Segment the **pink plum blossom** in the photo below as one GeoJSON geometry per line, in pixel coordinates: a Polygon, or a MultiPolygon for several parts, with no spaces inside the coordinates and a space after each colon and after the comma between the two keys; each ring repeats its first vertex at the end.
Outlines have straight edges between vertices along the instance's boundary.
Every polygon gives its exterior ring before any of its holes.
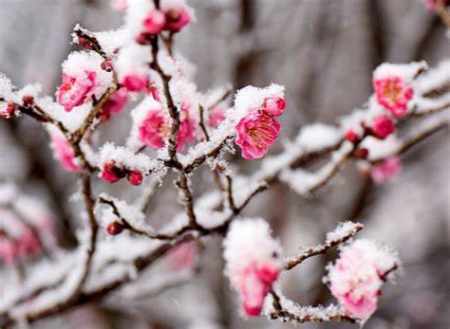
{"type": "Polygon", "coordinates": [[[270,97],[266,99],[265,100],[263,106],[265,112],[270,115],[273,116],[280,116],[284,111],[286,107],[286,103],[284,98],[280,97],[270,97]]]}
{"type": "Polygon", "coordinates": [[[0,118],[7,119],[9,119],[14,113],[16,108],[14,104],[12,103],[1,103],[0,106],[0,118]]]}
{"type": "Polygon", "coordinates": [[[277,120],[263,111],[264,110],[257,110],[252,112],[240,120],[240,121],[236,127],[236,131],[237,135],[236,144],[242,148],[242,154],[245,159],[255,159],[263,157],[267,153],[269,149],[275,142],[279,134],[281,127],[277,120]]]}
{"type": "Polygon", "coordinates": [[[373,135],[377,138],[382,140],[391,135],[391,134],[395,132],[395,127],[392,119],[387,116],[383,115],[376,118],[375,119],[372,124],[371,130],[373,135]]]}
{"type": "Polygon", "coordinates": [[[159,149],[165,146],[165,139],[170,131],[167,123],[167,119],[165,114],[162,108],[158,110],[152,110],[148,112],[146,118],[140,123],[139,128],[139,140],[145,145],[154,149],[159,149]]]}
{"type": "Polygon", "coordinates": [[[209,125],[214,128],[218,127],[219,125],[226,117],[225,112],[226,114],[226,110],[220,107],[215,107],[217,108],[212,109],[209,114],[209,125]]]}
{"type": "Polygon", "coordinates": [[[154,35],[160,33],[163,29],[165,25],[166,21],[166,17],[165,17],[164,13],[158,10],[151,10],[147,15],[143,23],[144,31],[142,31],[146,34],[154,35]]]}
{"type": "Polygon", "coordinates": [[[329,269],[328,279],[332,294],[336,297],[349,315],[357,318],[363,321],[367,320],[376,310],[382,285],[386,279],[386,275],[397,267],[397,262],[396,257],[387,250],[368,240],[358,240],[343,248],[339,258],[329,269]]]}
{"type": "Polygon", "coordinates": [[[180,122],[180,127],[177,138],[177,147],[178,151],[183,151],[186,145],[196,140],[196,135],[195,137],[196,129],[195,131],[196,124],[190,114],[191,108],[189,104],[185,102],[182,102],[181,105],[180,119],[181,123],[180,122]]]}
{"type": "Polygon", "coordinates": [[[408,109],[408,105],[414,94],[414,91],[410,84],[405,81],[401,78],[397,76],[392,76],[384,78],[378,79],[374,79],[373,83],[375,91],[377,101],[385,108],[395,117],[400,117],[406,114],[408,109]]]}
{"type": "Polygon", "coordinates": [[[71,172],[78,172],[80,169],[76,158],[75,157],[73,149],[67,139],[63,135],[62,133],[56,130],[52,130],[50,133],[51,137],[51,146],[55,153],[56,157],[61,164],[64,169],[71,172]]]}
{"type": "Polygon", "coordinates": [[[381,184],[394,178],[402,171],[402,167],[401,160],[397,157],[394,156],[375,165],[371,168],[370,175],[371,179],[377,184],[381,184]]]}
{"type": "Polygon", "coordinates": [[[166,30],[172,32],[180,32],[185,26],[189,24],[191,20],[191,16],[187,9],[182,7],[178,8],[171,8],[167,10],[166,8],[165,13],[165,17],[166,15],[164,30],[166,30]]]}
{"type": "Polygon", "coordinates": [[[244,312],[249,316],[259,316],[261,313],[265,298],[271,289],[274,283],[277,279],[281,270],[281,264],[279,259],[280,247],[278,242],[271,237],[270,229],[267,223],[261,219],[248,219],[237,222],[233,222],[224,242],[225,249],[224,256],[227,263],[226,272],[234,289],[238,292],[242,303],[244,312]]]}
{"type": "Polygon", "coordinates": [[[178,271],[187,269],[191,269],[195,265],[195,261],[198,253],[198,247],[197,243],[193,241],[188,241],[190,242],[185,242],[179,245],[172,249],[168,255],[169,264],[174,270],[178,271]]]}
{"type": "Polygon", "coordinates": [[[145,74],[134,73],[130,73],[126,75],[122,79],[121,83],[124,88],[131,92],[141,92],[145,90],[148,86],[149,82],[149,76],[145,74]]]}
{"type": "Polygon", "coordinates": [[[113,93],[104,104],[101,110],[100,116],[103,122],[104,121],[108,120],[112,114],[118,114],[122,112],[126,105],[128,101],[129,95],[128,97],[128,92],[125,88],[121,88],[113,93]]]}
{"type": "Polygon", "coordinates": [[[96,84],[97,73],[93,71],[80,71],[77,75],[73,76],[63,73],[63,81],[62,85],[58,88],[57,95],[58,103],[64,107],[65,111],[70,112],[75,107],[79,106],[92,99],[92,95],[94,95],[96,84]]]}

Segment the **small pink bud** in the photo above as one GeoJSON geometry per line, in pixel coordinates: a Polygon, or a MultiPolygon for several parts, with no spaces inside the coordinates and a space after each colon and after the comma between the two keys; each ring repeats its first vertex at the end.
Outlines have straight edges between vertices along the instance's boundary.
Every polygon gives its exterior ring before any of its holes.
{"type": "Polygon", "coordinates": [[[357,142],[358,142],[359,138],[358,134],[353,130],[349,129],[345,134],[345,139],[349,141],[354,144],[357,142]]]}
{"type": "Polygon", "coordinates": [[[137,171],[130,171],[127,176],[128,181],[133,185],[136,186],[142,185],[141,184],[143,180],[143,176],[141,172],[137,171]]]}
{"type": "Polygon", "coordinates": [[[265,100],[263,106],[266,113],[273,116],[280,116],[283,112],[285,110],[286,104],[285,99],[280,97],[270,97],[265,100]]]}
{"type": "Polygon", "coordinates": [[[390,135],[395,132],[395,127],[393,121],[388,117],[384,115],[376,118],[373,123],[371,128],[373,135],[377,138],[382,140],[389,136],[390,135]]]}
{"type": "Polygon", "coordinates": [[[117,167],[116,167],[114,163],[106,163],[102,169],[101,178],[106,181],[110,183],[114,183],[125,177],[125,174],[123,170],[117,167]]]}
{"type": "Polygon", "coordinates": [[[175,33],[181,31],[191,20],[191,19],[190,15],[186,9],[182,8],[178,9],[171,9],[166,12],[166,22],[164,28],[164,29],[175,33]]]}
{"type": "Polygon", "coordinates": [[[107,60],[106,60],[101,63],[101,67],[104,71],[108,72],[112,72],[113,70],[113,66],[111,61],[107,60]]]}
{"type": "Polygon", "coordinates": [[[153,10],[148,13],[143,23],[144,28],[144,32],[149,34],[151,35],[155,35],[161,32],[165,26],[166,20],[164,13],[158,10],[153,10]]]}
{"type": "Polygon", "coordinates": [[[22,98],[23,102],[23,106],[25,107],[29,107],[33,105],[34,101],[34,97],[30,95],[24,95],[22,98]]]}
{"type": "Polygon", "coordinates": [[[117,221],[115,221],[109,224],[108,225],[106,229],[108,234],[114,236],[120,234],[125,228],[125,226],[121,223],[117,221]]]}

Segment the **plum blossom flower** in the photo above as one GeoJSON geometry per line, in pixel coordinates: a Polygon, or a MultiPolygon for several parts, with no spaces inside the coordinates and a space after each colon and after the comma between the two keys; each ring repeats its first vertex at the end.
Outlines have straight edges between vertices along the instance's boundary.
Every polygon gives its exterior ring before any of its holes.
{"type": "Polygon", "coordinates": [[[158,10],[151,10],[146,16],[146,17],[143,23],[144,29],[144,33],[148,34],[153,35],[160,33],[163,29],[165,25],[166,21],[166,19],[165,14],[158,10]]]}
{"type": "Polygon", "coordinates": [[[216,107],[209,112],[209,125],[214,128],[218,127],[219,125],[226,117],[225,112],[226,114],[226,110],[220,107],[216,107]]]}
{"type": "Polygon", "coordinates": [[[357,240],[343,248],[339,258],[336,263],[328,267],[329,274],[326,279],[329,283],[332,294],[336,297],[345,310],[348,315],[355,317],[363,321],[367,320],[376,310],[382,285],[390,273],[397,268],[399,263],[395,254],[371,241],[367,240],[357,240]]]}
{"type": "Polygon", "coordinates": [[[84,103],[92,101],[93,97],[100,98],[112,82],[112,73],[102,69],[103,58],[95,52],[90,51],[88,52],[72,52],[62,66],[63,71],[62,75],[63,83],[58,89],[56,94],[58,103],[68,112],[72,111],[74,108],[84,104],[84,103]]]}
{"type": "Polygon", "coordinates": [[[14,113],[16,109],[16,106],[12,103],[8,102],[8,103],[5,102],[1,102],[0,105],[0,118],[7,119],[11,118],[11,117],[14,113]]]}
{"type": "Polygon", "coordinates": [[[245,159],[255,159],[263,157],[267,153],[269,149],[275,142],[279,134],[281,127],[277,120],[262,110],[257,110],[241,119],[236,128],[237,135],[236,144],[242,148],[242,154],[245,159]]]}
{"type": "Polygon", "coordinates": [[[168,255],[169,264],[174,270],[179,271],[187,269],[191,269],[194,265],[198,252],[198,244],[194,241],[188,241],[190,242],[185,242],[179,245],[172,249],[168,255]]]}
{"type": "Polygon", "coordinates": [[[15,244],[13,240],[9,239],[1,234],[0,235],[0,260],[3,260],[4,263],[8,265],[13,265],[15,262],[17,255],[17,249],[15,244]]]}
{"type": "Polygon", "coordinates": [[[102,121],[106,121],[114,114],[118,114],[122,112],[126,105],[129,97],[128,92],[126,88],[121,88],[115,92],[111,95],[109,97],[103,106],[100,113],[100,117],[102,121]]]}
{"type": "Polygon", "coordinates": [[[79,172],[80,168],[78,161],[75,157],[74,151],[69,142],[66,138],[60,131],[55,128],[49,126],[49,131],[51,138],[51,146],[57,159],[61,164],[64,169],[71,172],[79,172]]]}
{"type": "Polygon", "coordinates": [[[232,287],[238,292],[243,305],[244,312],[249,316],[256,316],[261,313],[264,301],[272,286],[277,279],[281,269],[281,263],[279,257],[281,248],[278,242],[271,237],[270,229],[267,223],[261,219],[247,219],[231,223],[230,229],[224,242],[224,257],[226,261],[226,273],[230,280],[232,287]]]}
{"type": "Polygon", "coordinates": [[[116,70],[120,84],[127,90],[131,92],[140,92],[147,91],[150,81],[150,69],[148,61],[148,54],[150,50],[148,46],[143,46],[133,43],[120,49],[114,66],[116,70]]]}
{"type": "Polygon", "coordinates": [[[263,106],[264,111],[268,114],[272,116],[280,116],[284,111],[286,107],[286,102],[284,98],[282,97],[270,97],[266,99],[265,100],[263,106]]]}
{"type": "Polygon", "coordinates": [[[399,117],[403,116],[407,113],[409,100],[410,101],[414,95],[414,91],[409,83],[397,76],[394,76],[381,79],[373,79],[374,87],[377,100],[380,104],[384,107],[395,117],[399,117]]]}
{"type": "Polygon", "coordinates": [[[389,136],[393,133],[395,132],[395,127],[392,119],[387,116],[383,115],[374,119],[371,129],[373,135],[377,138],[382,140],[389,136]]]}
{"type": "Polygon", "coordinates": [[[82,71],[76,76],[70,76],[63,73],[63,81],[62,85],[58,88],[57,95],[57,99],[59,104],[63,106],[66,111],[69,112],[75,107],[79,106],[91,99],[92,95],[94,94],[96,83],[96,72],[88,71],[82,71]]]}
{"type": "Polygon", "coordinates": [[[165,14],[165,23],[164,30],[169,31],[173,33],[179,32],[187,25],[191,22],[192,18],[192,8],[188,7],[185,1],[180,1],[166,0],[161,3],[161,9],[165,14]]]}
{"type": "Polygon", "coordinates": [[[394,178],[402,171],[402,166],[401,161],[398,157],[394,156],[375,165],[371,168],[370,175],[371,179],[377,184],[381,184],[394,178]]]}

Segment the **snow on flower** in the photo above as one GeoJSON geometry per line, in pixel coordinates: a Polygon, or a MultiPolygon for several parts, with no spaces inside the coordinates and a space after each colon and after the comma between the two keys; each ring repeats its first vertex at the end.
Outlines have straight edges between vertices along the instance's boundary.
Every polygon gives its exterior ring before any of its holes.
{"type": "Polygon", "coordinates": [[[47,125],[47,129],[50,135],[51,139],[51,148],[53,149],[55,158],[59,161],[64,169],[71,172],[78,172],[80,169],[78,161],[75,157],[73,149],[69,142],[63,134],[55,127],[51,125],[47,125]]]}
{"type": "Polygon", "coordinates": [[[143,176],[148,174],[157,169],[159,165],[156,160],[152,160],[144,154],[137,154],[125,147],[119,147],[111,143],[107,143],[101,148],[98,164],[100,170],[99,177],[108,182],[114,183],[125,177],[134,185],[140,185],[143,179],[143,176]]]}
{"type": "Polygon", "coordinates": [[[100,117],[102,121],[106,121],[114,114],[118,114],[122,112],[126,105],[129,97],[128,92],[125,88],[121,88],[108,97],[107,101],[104,104],[102,108],[100,113],[100,117]]]}
{"type": "Polygon", "coordinates": [[[150,48],[147,46],[141,46],[137,44],[130,44],[120,49],[120,50],[114,65],[120,82],[124,88],[131,92],[141,92],[146,90],[149,85],[150,74],[149,59],[150,48]]]}
{"type": "Polygon", "coordinates": [[[261,312],[265,298],[274,283],[277,279],[281,269],[281,265],[280,256],[281,248],[277,240],[271,237],[271,231],[269,226],[263,219],[245,219],[238,221],[234,221],[231,225],[224,243],[224,257],[226,261],[226,273],[230,280],[232,287],[238,292],[243,305],[243,309],[248,316],[258,316],[261,312]]]}
{"type": "Polygon", "coordinates": [[[399,261],[396,254],[386,248],[375,243],[369,240],[361,239],[353,242],[342,248],[339,259],[333,264],[328,267],[328,277],[324,279],[329,285],[332,293],[343,307],[348,315],[355,317],[363,321],[367,320],[376,310],[382,285],[389,274],[399,266],[399,261]]]}
{"type": "Polygon", "coordinates": [[[104,71],[101,67],[103,62],[103,58],[95,52],[72,52],[67,59],[62,65],[63,73],[63,84],[58,88],[57,95],[58,102],[68,112],[81,105],[92,100],[94,95],[98,100],[112,83],[112,73],[104,71]]]}
{"type": "Polygon", "coordinates": [[[236,142],[242,149],[242,154],[244,158],[249,159],[262,158],[268,151],[268,150],[275,142],[281,129],[280,125],[274,117],[282,114],[285,108],[284,93],[284,87],[273,84],[271,86],[261,89],[251,86],[241,89],[237,94],[235,100],[235,109],[233,112],[233,119],[237,120],[236,131],[237,137],[236,142]]]}
{"type": "Polygon", "coordinates": [[[242,150],[242,156],[246,159],[257,159],[262,157],[267,153],[269,149],[275,142],[281,129],[280,125],[276,119],[262,111],[258,110],[248,115],[241,120],[236,127],[237,135],[236,144],[240,146],[242,150]]]}
{"type": "Polygon", "coordinates": [[[172,32],[172,33],[179,32],[187,25],[191,22],[193,16],[193,12],[192,8],[187,5],[185,0],[163,0],[161,4],[161,9],[165,14],[165,21],[164,30],[172,32]]]}
{"type": "Polygon", "coordinates": [[[151,36],[159,33],[163,30],[166,20],[164,13],[155,8],[153,1],[143,0],[129,1],[126,11],[125,21],[128,32],[134,40],[140,44],[149,44],[151,36]]]}
{"type": "MultiPolygon", "coordinates": [[[[155,149],[159,149],[165,146],[167,140],[170,134],[170,124],[171,120],[167,112],[163,107],[161,103],[157,101],[152,97],[148,97],[132,111],[133,127],[129,142],[129,145],[135,145],[139,147],[138,143],[155,149]]],[[[188,143],[195,141],[196,133],[196,123],[191,115],[192,109],[187,102],[182,102],[180,108],[180,127],[178,133],[177,142],[178,150],[182,151],[188,143]]]]}
{"type": "Polygon", "coordinates": [[[393,64],[385,63],[377,67],[373,75],[373,82],[376,98],[379,104],[381,105],[395,117],[400,117],[406,115],[411,106],[412,100],[415,93],[413,83],[413,81],[417,74],[426,69],[427,65],[423,62],[416,62],[418,63],[404,64],[393,64]]]}
{"type": "Polygon", "coordinates": [[[394,156],[375,165],[371,168],[370,172],[370,176],[374,183],[381,184],[390,180],[396,177],[402,170],[402,166],[401,161],[398,157],[394,156]]]}

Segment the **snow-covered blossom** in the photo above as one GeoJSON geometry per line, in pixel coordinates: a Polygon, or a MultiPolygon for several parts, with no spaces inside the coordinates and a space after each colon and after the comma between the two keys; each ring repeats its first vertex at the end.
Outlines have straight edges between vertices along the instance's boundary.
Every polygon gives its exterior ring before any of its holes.
{"type": "Polygon", "coordinates": [[[0,118],[7,119],[9,119],[14,113],[16,109],[16,107],[13,103],[9,102],[0,102],[0,118]]]}
{"type": "Polygon", "coordinates": [[[58,88],[57,95],[58,103],[63,106],[68,113],[74,108],[92,100],[93,96],[100,98],[112,82],[112,73],[104,70],[101,67],[103,60],[101,56],[94,52],[73,52],[62,65],[63,73],[63,84],[58,88]]]}
{"type": "Polygon", "coordinates": [[[153,171],[158,166],[157,162],[152,160],[144,154],[137,154],[125,147],[118,147],[111,143],[106,143],[102,148],[100,152],[100,157],[98,163],[100,170],[99,176],[104,180],[110,183],[114,183],[125,177],[134,185],[141,185],[144,175],[145,175],[153,171]]]}
{"type": "Polygon", "coordinates": [[[101,121],[107,121],[110,117],[110,116],[114,114],[118,114],[122,112],[126,105],[129,97],[128,92],[125,88],[121,88],[115,92],[111,95],[108,98],[102,107],[100,114],[101,121]]]}
{"type": "Polygon", "coordinates": [[[191,269],[195,264],[196,259],[198,252],[198,245],[196,241],[189,241],[181,244],[172,249],[168,255],[169,264],[174,270],[179,271],[187,269],[191,269]]]}
{"type": "Polygon", "coordinates": [[[165,21],[164,30],[172,32],[172,33],[179,32],[187,25],[191,22],[193,14],[192,9],[187,5],[185,0],[163,0],[161,4],[161,9],[165,14],[165,21]]]}
{"type": "Polygon", "coordinates": [[[236,126],[236,133],[237,135],[236,144],[242,148],[242,154],[244,158],[249,159],[262,158],[268,151],[268,150],[275,142],[281,129],[280,125],[274,117],[282,114],[285,108],[284,93],[284,87],[273,84],[271,86],[261,89],[254,87],[247,87],[242,89],[237,93],[235,101],[235,108],[233,112],[234,120],[239,120],[236,126]]]}
{"type": "Polygon", "coordinates": [[[226,111],[224,108],[220,107],[214,107],[209,113],[209,120],[208,122],[211,127],[214,128],[218,127],[220,123],[226,119],[226,111]]]}
{"type": "Polygon", "coordinates": [[[328,269],[328,276],[325,280],[329,283],[332,294],[336,297],[345,310],[348,315],[355,317],[363,321],[367,320],[376,310],[379,296],[381,292],[382,285],[387,278],[386,276],[392,272],[399,264],[396,254],[385,248],[369,240],[360,239],[353,242],[342,248],[339,259],[332,265],[328,269]]]}
{"type": "Polygon", "coordinates": [[[402,171],[402,166],[401,161],[398,157],[394,156],[375,165],[371,168],[370,172],[370,176],[373,181],[377,184],[381,184],[394,178],[402,171]]]}
{"type": "Polygon", "coordinates": [[[371,131],[374,136],[379,139],[384,139],[390,135],[395,132],[395,127],[393,122],[392,119],[385,115],[383,115],[374,119],[372,123],[371,131]]]}
{"type": "Polygon", "coordinates": [[[48,125],[47,129],[50,135],[51,139],[51,146],[54,152],[54,155],[61,164],[64,169],[71,172],[79,172],[80,168],[78,161],[75,157],[73,149],[69,142],[63,134],[56,128],[54,126],[48,125]]]}
{"type": "Polygon", "coordinates": [[[427,68],[426,64],[422,62],[406,64],[393,64],[385,63],[381,65],[374,71],[373,78],[373,83],[376,99],[380,105],[381,105],[395,117],[400,117],[405,115],[411,107],[411,101],[415,93],[413,85],[413,80],[416,75],[427,68]]]}
{"type": "Polygon", "coordinates": [[[243,309],[248,316],[256,316],[261,313],[265,297],[278,277],[281,269],[281,265],[280,256],[281,248],[278,242],[271,237],[271,233],[269,225],[263,219],[247,219],[236,221],[232,223],[224,243],[224,257],[226,261],[226,273],[230,280],[232,287],[238,292],[243,305],[243,309]]]}
{"type": "Polygon", "coordinates": [[[159,149],[164,147],[166,138],[170,132],[170,128],[167,123],[166,113],[161,106],[159,109],[153,110],[148,111],[146,118],[139,124],[139,138],[141,142],[145,145],[154,149],[159,149]]]}
{"type": "Polygon", "coordinates": [[[275,142],[281,129],[281,127],[277,120],[263,111],[259,110],[248,115],[241,120],[236,127],[237,136],[236,143],[238,145],[242,148],[242,156],[246,159],[255,159],[263,157],[267,153],[269,149],[275,142]]]}
{"type": "Polygon", "coordinates": [[[149,47],[136,44],[130,44],[120,49],[120,50],[114,65],[118,76],[119,81],[124,88],[131,92],[140,92],[146,90],[149,84],[150,73],[149,60],[149,55],[150,51],[149,47]]]}

